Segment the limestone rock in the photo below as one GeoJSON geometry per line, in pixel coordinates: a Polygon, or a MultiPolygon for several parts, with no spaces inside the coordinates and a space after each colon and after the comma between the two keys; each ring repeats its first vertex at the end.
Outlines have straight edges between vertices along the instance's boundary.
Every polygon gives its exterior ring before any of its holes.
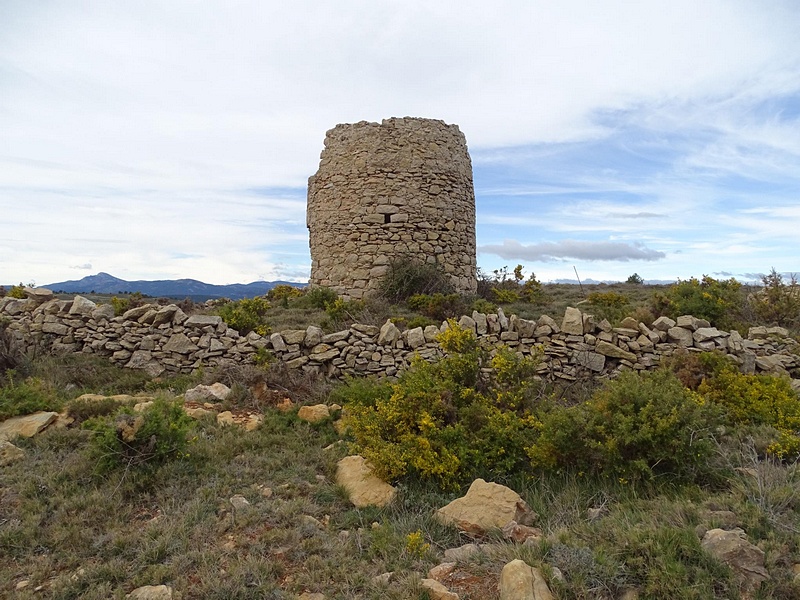
{"type": "Polygon", "coordinates": [[[540,539],[543,537],[543,533],[541,529],[536,528],[519,524],[515,521],[511,521],[502,528],[504,538],[520,544],[532,539],[540,539]]]}
{"type": "Polygon", "coordinates": [[[444,555],[446,561],[454,563],[470,561],[473,557],[481,552],[481,547],[474,543],[469,543],[455,548],[449,548],[445,550],[444,555]]]}
{"type": "Polygon", "coordinates": [[[713,529],[706,532],[701,542],[702,548],[724,563],[731,567],[746,587],[751,588],[757,588],[763,581],[771,579],[764,566],[765,559],[764,552],[759,548],[747,541],[744,531],[738,528],[730,531],[719,529],[713,529]]]}
{"type": "Polygon", "coordinates": [[[229,501],[233,508],[237,511],[241,511],[245,510],[251,506],[250,502],[242,495],[238,494],[231,497],[229,501]]]}
{"type": "Polygon", "coordinates": [[[323,338],[325,334],[321,328],[312,325],[307,328],[304,338],[303,345],[308,348],[312,348],[317,345],[322,343],[323,338]]]}
{"type": "Polygon", "coordinates": [[[217,382],[211,385],[199,385],[186,391],[183,398],[187,402],[197,402],[201,403],[210,402],[219,402],[227,400],[233,390],[221,382],[217,382]]]}
{"type": "Polygon", "coordinates": [[[5,466],[24,458],[25,452],[10,442],[6,441],[0,441],[0,467],[5,466]]]}
{"type": "Polygon", "coordinates": [[[31,437],[37,434],[46,428],[58,418],[58,412],[39,411],[32,414],[10,418],[0,423],[0,441],[9,441],[19,437],[31,437]]]}
{"type": "Polygon", "coordinates": [[[521,560],[517,559],[505,565],[500,576],[500,600],[553,600],[553,596],[542,574],[538,569],[531,567],[521,560]]]}
{"type": "Polygon", "coordinates": [[[481,535],[494,528],[501,529],[512,521],[527,525],[533,522],[536,516],[527,504],[516,492],[505,486],[480,479],[476,479],[471,485],[466,495],[453,501],[437,511],[436,516],[443,523],[456,525],[461,530],[470,533],[481,535]]]}
{"type": "Polygon", "coordinates": [[[319,404],[315,405],[305,405],[300,407],[297,414],[298,419],[312,423],[318,423],[330,417],[330,410],[328,406],[324,404],[319,404]]]}
{"type": "Polygon", "coordinates": [[[561,330],[568,335],[582,335],[586,333],[584,329],[584,316],[580,310],[572,307],[567,307],[562,321],[561,330]]]}
{"type": "Polygon", "coordinates": [[[662,316],[655,320],[652,325],[652,329],[659,331],[667,332],[671,328],[675,327],[676,322],[668,317],[662,316]]]}
{"type": "Polygon", "coordinates": [[[80,295],[76,295],[69,311],[70,315],[86,316],[89,317],[97,306],[95,303],[80,295]]]}
{"type": "Polygon", "coordinates": [[[181,354],[188,354],[192,352],[196,352],[200,348],[187,336],[183,332],[173,334],[163,348],[167,352],[173,352],[181,354]]]}
{"type": "Polygon", "coordinates": [[[692,330],[680,327],[672,327],[667,331],[668,339],[674,343],[681,347],[688,348],[692,346],[694,341],[692,330]]]}
{"type": "Polygon", "coordinates": [[[401,338],[401,332],[391,320],[387,320],[385,324],[381,327],[377,343],[380,345],[393,345],[401,338]]]}
{"type": "Polygon", "coordinates": [[[298,600],[325,600],[325,595],[321,593],[304,592],[298,596],[298,600]]]}
{"type": "Polygon", "coordinates": [[[156,586],[143,586],[135,589],[129,594],[126,597],[132,600],[172,600],[173,596],[173,591],[170,586],[162,585],[156,586]]]}
{"type": "Polygon", "coordinates": [[[609,357],[628,360],[632,362],[636,362],[636,356],[634,353],[626,351],[613,344],[599,339],[595,348],[597,353],[609,357]]]}
{"type": "Polygon", "coordinates": [[[337,464],[336,483],[344,487],[348,494],[350,500],[356,507],[375,506],[384,507],[393,500],[396,494],[396,489],[373,474],[372,470],[364,458],[358,455],[353,455],[342,458],[337,464]]]}
{"type": "Polygon", "coordinates": [[[434,579],[425,578],[420,581],[421,585],[427,592],[431,600],[458,600],[459,598],[458,594],[451,592],[442,584],[434,579]]]}
{"type": "Polygon", "coordinates": [[[426,342],[424,333],[422,327],[417,327],[406,332],[406,340],[408,344],[411,349],[415,349],[423,346],[426,342]]]}
{"type": "Polygon", "coordinates": [[[252,431],[258,428],[263,421],[263,415],[256,413],[242,413],[234,414],[230,411],[225,411],[217,414],[217,423],[224,426],[229,425],[236,425],[248,431],[252,431]]]}
{"type": "Polygon", "coordinates": [[[449,575],[455,570],[456,566],[456,562],[445,562],[431,568],[428,573],[428,578],[440,581],[449,575]]]}

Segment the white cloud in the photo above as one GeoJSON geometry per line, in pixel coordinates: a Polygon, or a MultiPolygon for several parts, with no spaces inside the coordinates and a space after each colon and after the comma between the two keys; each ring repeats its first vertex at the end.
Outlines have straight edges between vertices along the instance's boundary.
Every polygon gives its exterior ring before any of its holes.
{"type": "MultiPolygon", "coordinates": [[[[477,164],[508,164],[510,184],[503,187],[517,226],[527,220],[548,230],[531,232],[532,237],[593,233],[636,250],[635,240],[676,245],[686,232],[700,232],[708,222],[738,228],[745,216],[728,214],[726,224],[710,201],[721,172],[797,186],[800,127],[797,117],[765,118],[755,109],[763,100],[800,94],[800,8],[790,0],[762,4],[743,0],[648,2],[570,0],[554,3],[502,0],[496,3],[344,0],[335,3],[258,1],[199,3],[187,1],[37,3],[11,0],[0,11],[0,218],[11,239],[0,240],[0,281],[34,276],[40,281],[65,279],[63,265],[89,264],[117,275],[143,279],[176,275],[226,283],[281,272],[303,273],[308,264],[301,188],[316,169],[325,131],[338,123],[407,115],[439,118],[461,125],[477,164]],[[579,164],[564,165],[576,192],[606,188],[647,198],[632,208],[612,197],[604,202],[581,202],[577,213],[537,214],[511,187],[520,158],[514,145],[605,140],[616,126],[605,116],[630,112],[630,123],[654,132],[682,130],[698,138],[674,172],[645,181],[627,181],[625,171],[583,174],[579,164]],[[247,189],[297,187],[300,195],[253,196],[247,189]],[[706,143],[697,142],[708,129],[717,133],[706,143]]],[[[797,216],[759,220],[751,235],[797,231],[797,216]]],[[[504,224],[505,213],[481,214],[483,224],[504,224]]],[[[542,185],[533,193],[547,196],[542,185]]]]}
{"type": "Polygon", "coordinates": [[[632,260],[643,261],[655,261],[666,257],[665,253],[647,248],[641,244],[603,241],[598,242],[569,240],[531,244],[522,244],[515,240],[504,240],[502,244],[489,244],[478,247],[478,252],[495,254],[505,259],[521,260],[535,262],[549,262],[566,259],[577,259],[591,261],[616,261],[627,262],[632,260]]]}

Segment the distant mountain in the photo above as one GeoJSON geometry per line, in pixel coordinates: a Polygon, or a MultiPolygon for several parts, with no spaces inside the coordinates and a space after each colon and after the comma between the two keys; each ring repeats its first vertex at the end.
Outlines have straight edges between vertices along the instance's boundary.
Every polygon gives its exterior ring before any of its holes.
{"type": "Polygon", "coordinates": [[[187,297],[195,301],[217,298],[228,298],[235,300],[263,295],[276,286],[282,284],[305,287],[305,284],[283,281],[264,282],[260,281],[247,284],[214,285],[191,279],[146,281],[127,281],[113,276],[107,273],[101,272],[96,275],[88,276],[81,279],[54,283],[44,286],[56,292],[77,293],[117,294],[139,292],[145,296],[182,299],[187,297]]]}

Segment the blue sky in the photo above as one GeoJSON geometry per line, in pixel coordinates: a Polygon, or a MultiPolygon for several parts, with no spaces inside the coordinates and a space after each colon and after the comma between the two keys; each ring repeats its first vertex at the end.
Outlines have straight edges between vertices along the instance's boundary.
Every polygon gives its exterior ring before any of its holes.
{"type": "Polygon", "coordinates": [[[342,1],[337,3],[250,1],[40,2],[0,0],[0,283],[50,283],[105,271],[125,279],[193,278],[217,284],[277,279],[306,280],[310,265],[305,217],[306,179],[316,171],[326,130],[340,123],[400,116],[439,118],[458,125],[466,135],[473,163],[477,205],[478,264],[487,271],[520,263],[544,281],[568,279],[623,280],[635,272],[655,281],[709,275],[750,279],[769,270],[800,272],[800,4],[793,1],[505,1],[493,2],[342,1]]]}

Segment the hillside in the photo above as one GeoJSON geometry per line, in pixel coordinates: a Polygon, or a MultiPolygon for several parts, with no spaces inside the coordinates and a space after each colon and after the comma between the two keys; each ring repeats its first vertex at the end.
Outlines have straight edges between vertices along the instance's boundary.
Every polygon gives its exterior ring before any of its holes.
{"type": "Polygon", "coordinates": [[[301,287],[305,285],[283,281],[261,281],[244,284],[214,285],[191,279],[143,281],[127,281],[102,272],[81,279],[54,283],[44,286],[58,293],[81,294],[87,293],[106,294],[118,294],[138,292],[146,296],[181,299],[188,298],[194,301],[202,301],[215,298],[228,298],[234,300],[264,295],[275,286],[285,284],[301,287]]]}

